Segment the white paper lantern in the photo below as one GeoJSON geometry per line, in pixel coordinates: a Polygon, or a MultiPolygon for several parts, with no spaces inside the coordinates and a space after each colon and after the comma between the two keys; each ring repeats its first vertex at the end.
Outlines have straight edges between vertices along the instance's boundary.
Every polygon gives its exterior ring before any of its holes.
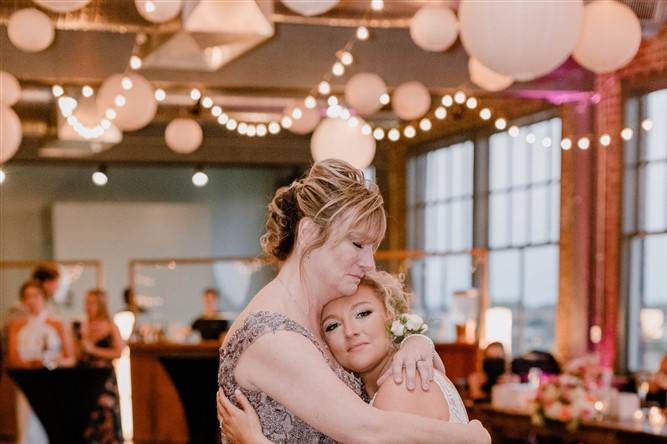
{"type": "Polygon", "coordinates": [[[358,124],[354,127],[350,125],[348,121],[335,118],[327,118],[322,120],[311,137],[311,154],[314,160],[318,161],[333,158],[340,159],[348,162],[357,168],[362,169],[368,167],[372,162],[374,157],[376,146],[375,139],[370,135],[363,134],[361,128],[365,123],[362,119],[358,119],[358,124]]]}
{"type": "Polygon", "coordinates": [[[365,116],[372,115],[383,107],[379,97],[387,93],[387,88],[383,79],[378,75],[374,73],[363,72],[356,74],[349,79],[345,87],[345,98],[346,104],[365,116]]]}
{"type": "Polygon", "coordinates": [[[339,2],[339,0],[281,0],[283,4],[291,10],[305,16],[314,16],[322,14],[334,8],[339,2]]]}
{"type": "Polygon", "coordinates": [[[21,88],[17,79],[9,73],[4,71],[0,71],[0,105],[4,105],[9,107],[12,106],[18,102],[21,96],[21,88]]]}
{"type": "Polygon", "coordinates": [[[115,126],[126,131],[134,131],[144,127],[152,121],[157,111],[157,103],[154,96],[154,88],[145,78],[135,72],[127,74],[113,74],[104,81],[97,94],[97,106],[99,111],[103,113],[110,108],[115,110],[117,116],[113,122],[115,126]],[[131,81],[131,88],[127,90],[123,88],[122,81],[127,76],[131,81]],[[119,107],[116,100],[119,95],[125,99],[125,104],[119,107]]]}
{"type": "Polygon", "coordinates": [[[296,134],[307,134],[313,131],[320,121],[321,117],[317,108],[308,109],[301,101],[300,104],[294,104],[286,108],[283,113],[285,116],[289,116],[292,120],[292,124],[289,128],[290,131],[296,134]],[[300,117],[294,116],[294,111],[298,108],[300,117]]]}
{"type": "Polygon", "coordinates": [[[583,28],[577,45],[573,54],[574,59],[582,66],[596,73],[606,73],[614,71],[623,67],[633,59],[637,52],[641,43],[641,24],[634,12],[627,5],[611,0],[598,0],[585,5],[584,12],[583,28]]]}
{"type": "Polygon", "coordinates": [[[92,0],[33,0],[33,2],[42,7],[48,10],[59,13],[65,13],[74,11],[80,9],[88,4],[92,0]]]}
{"type": "Polygon", "coordinates": [[[410,34],[412,39],[415,44],[424,50],[438,52],[447,50],[456,40],[459,32],[459,26],[457,18],[453,11],[449,7],[434,5],[436,6],[426,6],[419,9],[412,19],[410,25],[410,34]]]}
{"type": "Polygon", "coordinates": [[[531,80],[547,74],[562,64],[570,55],[575,47],[580,34],[583,17],[583,0],[554,1],[494,0],[462,0],[459,7],[459,18],[461,38],[462,43],[469,55],[477,59],[485,66],[493,71],[521,81],[531,80]]]}
{"type": "Polygon", "coordinates": [[[35,8],[29,8],[16,11],[10,17],[7,30],[9,38],[13,45],[19,49],[26,52],[38,52],[43,50],[50,46],[54,39],[55,33],[53,24],[48,16],[44,13],[35,8]]]}
{"type": "Polygon", "coordinates": [[[174,19],[181,12],[182,6],[182,0],[135,0],[135,5],[137,10],[142,17],[148,21],[155,23],[162,23],[174,19]]]}
{"type": "Polygon", "coordinates": [[[2,164],[14,156],[21,143],[22,137],[22,129],[20,120],[16,113],[10,108],[0,104],[0,164],[2,164]]]}
{"type": "Polygon", "coordinates": [[[203,138],[203,132],[199,124],[194,120],[190,118],[176,118],[167,125],[165,132],[165,140],[167,145],[175,152],[181,154],[188,154],[194,152],[201,145],[203,138]]]}
{"type": "Polygon", "coordinates": [[[511,77],[500,74],[493,71],[481,64],[477,59],[470,57],[468,64],[469,74],[471,81],[481,88],[488,91],[500,91],[505,89],[512,85],[513,81],[511,77]]]}
{"type": "Polygon", "coordinates": [[[395,90],[392,96],[392,107],[395,113],[403,120],[413,120],[421,117],[429,111],[431,104],[431,99],[430,94],[426,87],[421,83],[417,81],[411,81],[402,84],[395,90]]]}

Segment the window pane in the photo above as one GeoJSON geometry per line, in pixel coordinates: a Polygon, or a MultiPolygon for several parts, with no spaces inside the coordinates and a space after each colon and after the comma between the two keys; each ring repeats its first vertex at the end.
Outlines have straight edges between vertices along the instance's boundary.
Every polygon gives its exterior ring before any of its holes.
{"type": "Polygon", "coordinates": [[[469,234],[471,231],[472,207],[469,200],[467,199],[463,201],[454,201],[449,205],[452,224],[451,237],[449,245],[451,246],[451,251],[461,251],[470,248],[471,244],[469,241],[469,234]]]}
{"type": "Polygon", "coordinates": [[[646,195],[644,202],[644,229],[648,231],[659,231],[667,229],[667,162],[656,163],[648,164],[645,169],[645,177],[644,188],[646,195]]]}
{"type": "Polygon", "coordinates": [[[468,173],[468,171],[465,167],[467,162],[465,151],[466,147],[462,144],[458,144],[451,147],[449,151],[451,162],[454,167],[451,171],[452,185],[451,197],[459,197],[464,195],[467,187],[465,183],[471,177],[468,173]]]}
{"type": "Polygon", "coordinates": [[[505,193],[495,193],[490,195],[490,211],[489,215],[490,239],[490,244],[491,248],[508,245],[509,243],[509,194],[505,193]]]}
{"type": "Polygon", "coordinates": [[[548,222],[549,210],[549,194],[551,187],[547,185],[536,187],[529,191],[531,200],[530,203],[530,219],[531,235],[529,241],[531,243],[543,243],[548,241],[549,235],[548,230],[549,226],[548,222]]]}
{"type": "Polygon", "coordinates": [[[667,159],[667,90],[662,90],[648,94],[646,98],[646,110],[647,118],[651,120],[653,124],[651,131],[644,132],[646,139],[644,158],[646,160],[667,159]]]}
{"type": "Polygon", "coordinates": [[[518,137],[512,139],[512,168],[511,166],[512,182],[513,186],[525,186],[529,181],[528,169],[530,152],[528,144],[525,141],[526,131],[522,128],[518,137]]]}
{"type": "Polygon", "coordinates": [[[490,141],[490,190],[506,189],[509,185],[509,171],[508,171],[510,160],[510,136],[505,132],[495,134],[491,136],[490,141]]]}
{"type": "Polygon", "coordinates": [[[560,195],[561,183],[555,183],[551,185],[550,214],[549,212],[550,222],[549,226],[550,230],[550,241],[555,242],[559,241],[560,227],[560,195]]]}
{"type": "Polygon", "coordinates": [[[451,303],[453,293],[458,290],[466,289],[472,287],[471,261],[469,254],[459,255],[449,256],[444,258],[445,263],[444,268],[446,272],[446,283],[445,294],[447,305],[451,303]]]}
{"type": "Polygon", "coordinates": [[[657,370],[667,347],[667,337],[665,326],[665,320],[667,316],[667,275],[665,271],[667,260],[667,234],[653,235],[645,237],[645,256],[643,305],[640,314],[640,328],[643,340],[642,347],[644,351],[643,360],[643,368],[652,371],[657,370]]]}
{"type": "Polygon", "coordinates": [[[528,241],[528,225],[527,218],[528,192],[525,190],[515,190],[511,196],[511,213],[510,222],[512,230],[512,236],[511,240],[513,245],[517,246],[526,244],[528,241]]]}
{"type": "Polygon", "coordinates": [[[494,306],[518,303],[520,296],[520,272],[519,268],[520,262],[520,252],[516,249],[509,250],[491,251],[489,255],[489,281],[490,301],[494,306]]]}
{"type": "Polygon", "coordinates": [[[549,170],[550,157],[552,156],[551,149],[543,147],[541,143],[542,139],[548,134],[541,133],[536,134],[538,141],[531,146],[531,176],[533,182],[543,182],[550,179],[549,170]]]}

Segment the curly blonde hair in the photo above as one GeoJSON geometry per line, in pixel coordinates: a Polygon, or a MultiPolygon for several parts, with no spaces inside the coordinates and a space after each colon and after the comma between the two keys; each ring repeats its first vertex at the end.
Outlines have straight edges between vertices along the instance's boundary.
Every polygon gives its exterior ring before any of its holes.
{"type": "Polygon", "coordinates": [[[363,285],[373,289],[377,296],[384,305],[387,316],[390,322],[398,316],[409,312],[410,303],[415,295],[412,292],[408,291],[401,279],[385,271],[376,270],[367,273],[361,281],[359,286],[363,285]]]}
{"type": "Polygon", "coordinates": [[[278,189],[268,207],[268,216],[266,224],[266,233],[259,239],[265,255],[269,260],[277,262],[285,261],[292,253],[296,244],[299,222],[305,217],[310,218],[319,228],[319,236],[306,249],[305,254],[323,245],[328,239],[334,227],[341,227],[341,231],[348,232],[353,229],[357,229],[368,237],[363,241],[377,247],[384,236],[386,229],[386,220],[383,199],[376,184],[366,181],[362,171],[341,160],[329,159],[314,164],[304,178],[295,181],[290,186],[278,189]]]}

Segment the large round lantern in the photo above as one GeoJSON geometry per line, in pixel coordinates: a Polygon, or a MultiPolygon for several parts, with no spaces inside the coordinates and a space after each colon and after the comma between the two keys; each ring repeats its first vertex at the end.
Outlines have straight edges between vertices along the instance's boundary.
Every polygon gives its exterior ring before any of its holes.
{"type": "Polygon", "coordinates": [[[22,129],[20,120],[16,113],[10,108],[4,105],[0,105],[0,164],[2,164],[14,156],[20,146],[22,138],[22,129]]]}
{"type": "Polygon", "coordinates": [[[596,73],[608,73],[623,67],[633,59],[637,52],[641,43],[641,24],[635,13],[626,5],[616,1],[608,0],[598,0],[586,5],[584,9],[584,23],[581,35],[573,54],[574,59],[581,65],[596,73]]]}
{"type": "Polygon", "coordinates": [[[565,62],[574,49],[580,34],[583,17],[583,0],[551,1],[497,0],[462,0],[459,7],[459,16],[461,40],[468,54],[493,71],[520,81],[532,80],[550,72],[565,62]]]}
{"type": "Polygon", "coordinates": [[[165,132],[165,140],[168,147],[178,154],[188,154],[194,152],[201,145],[203,138],[203,132],[199,124],[194,120],[190,118],[176,118],[167,125],[165,132]]]}
{"type": "Polygon", "coordinates": [[[282,3],[288,8],[293,11],[305,16],[316,16],[324,13],[335,7],[339,2],[339,0],[282,0],[282,3]]]}
{"type": "Polygon", "coordinates": [[[0,105],[11,106],[18,102],[21,96],[21,88],[17,79],[9,73],[4,71],[0,71],[0,105]]]}
{"type": "Polygon", "coordinates": [[[472,82],[484,90],[493,92],[500,91],[509,87],[513,83],[513,79],[511,77],[500,74],[493,71],[483,65],[476,58],[470,57],[468,64],[469,75],[472,82]]]}
{"type": "Polygon", "coordinates": [[[395,90],[392,96],[392,108],[399,117],[404,120],[413,120],[421,117],[429,111],[431,104],[431,99],[430,94],[426,87],[421,83],[417,81],[411,81],[402,84],[395,90]]]}
{"type": "Polygon", "coordinates": [[[48,10],[59,13],[66,13],[74,11],[80,9],[88,4],[92,0],[33,0],[36,4],[48,10]]]}
{"type": "Polygon", "coordinates": [[[49,47],[53,41],[55,36],[55,32],[53,24],[47,15],[35,8],[19,9],[10,16],[7,28],[8,36],[13,45],[25,52],[39,52],[49,47]]]}
{"type": "Polygon", "coordinates": [[[413,17],[410,24],[410,34],[412,39],[415,44],[424,50],[438,52],[447,50],[456,40],[459,32],[459,25],[455,14],[449,7],[435,5],[420,8],[413,17]]]}
{"type": "Polygon", "coordinates": [[[344,160],[356,167],[362,169],[367,167],[373,162],[376,146],[375,139],[369,134],[365,134],[362,130],[364,123],[362,119],[354,118],[347,120],[335,118],[325,118],[317,127],[311,138],[311,153],[314,160],[318,161],[333,158],[344,160]]]}
{"type": "Polygon", "coordinates": [[[307,134],[313,131],[320,121],[321,117],[317,108],[308,108],[302,103],[298,105],[294,104],[285,108],[283,115],[291,117],[292,123],[289,127],[289,131],[299,135],[307,134]]]}
{"type": "Polygon", "coordinates": [[[383,79],[376,73],[362,72],[356,74],[349,79],[345,86],[345,100],[347,105],[353,108],[362,115],[368,116],[373,114],[382,108],[381,97],[387,93],[387,88],[383,79]]]}
{"type": "Polygon", "coordinates": [[[141,16],[148,21],[155,23],[162,23],[173,19],[178,16],[182,8],[182,0],[135,0],[135,7],[141,16]]]}

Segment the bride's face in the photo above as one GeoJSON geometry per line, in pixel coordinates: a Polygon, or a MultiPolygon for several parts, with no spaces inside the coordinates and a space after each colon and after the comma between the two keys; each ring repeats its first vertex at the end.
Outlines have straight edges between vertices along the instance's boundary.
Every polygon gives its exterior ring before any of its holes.
{"type": "Polygon", "coordinates": [[[330,302],[323,308],[321,325],[325,341],[336,360],[345,368],[352,371],[361,373],[371,370],[381,363],[393,349],[386,330],[387,315],[383,305],[372,288],[362,285],[354,295],[341,297],[330,302]]]}

